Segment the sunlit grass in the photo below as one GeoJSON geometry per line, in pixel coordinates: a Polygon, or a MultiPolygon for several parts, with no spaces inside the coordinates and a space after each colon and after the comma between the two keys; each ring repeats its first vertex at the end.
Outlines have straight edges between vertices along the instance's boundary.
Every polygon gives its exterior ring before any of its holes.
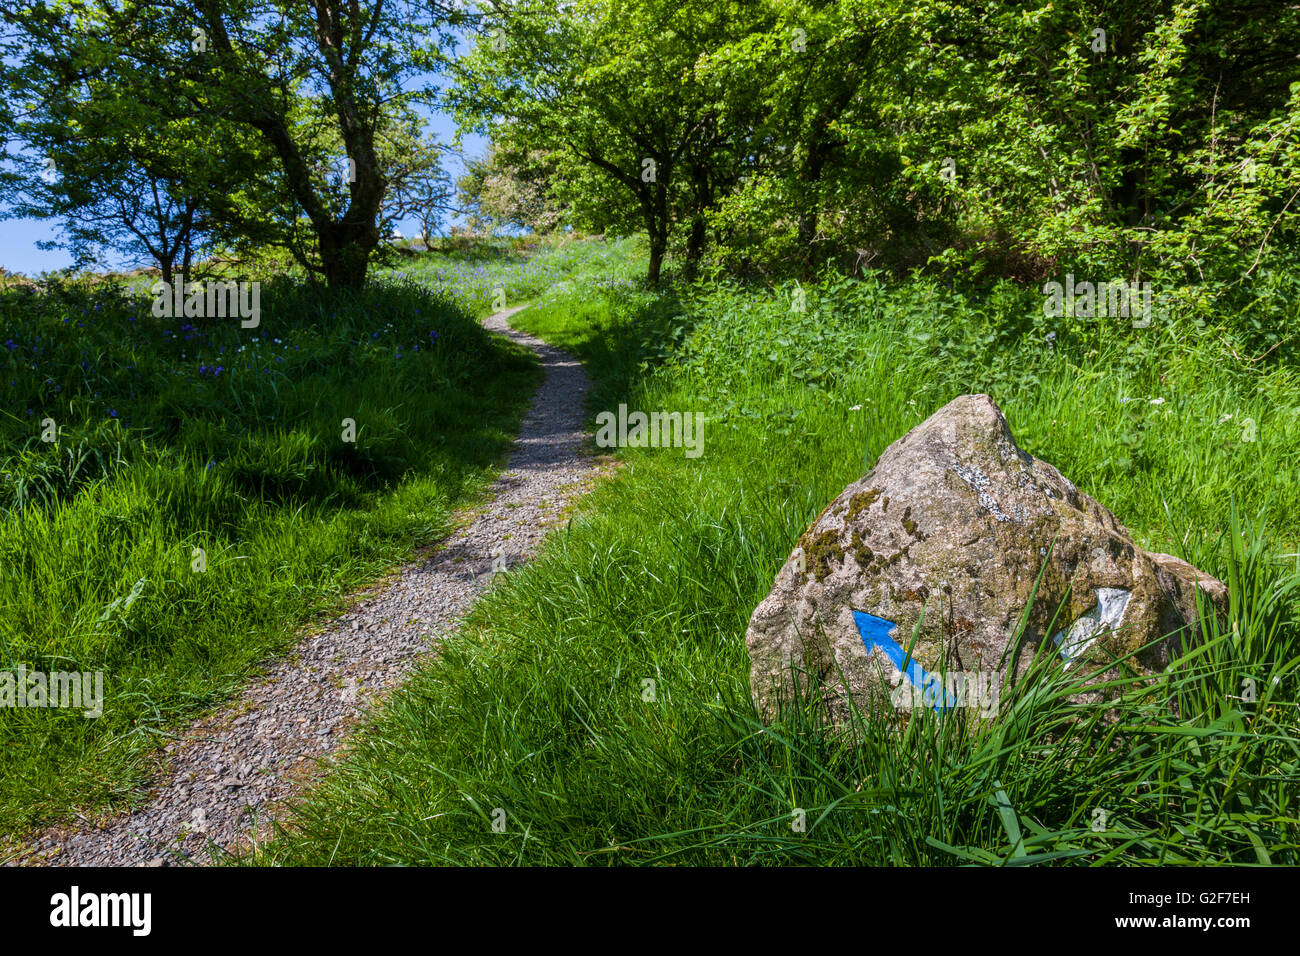
{"type": "Polygon", "coordinates": [[[843,863],[940,865],[1252,863],[1300,863],[1298,666],[1297,435],[1281,424],[1300,401],[1296,378],[1286,367],[1251,369],[1225,361],[1219,343],[1171,334],[1164,340],[1046,341],[1033,330],[986,342],[988,330],[1020,319],[980,312],[980,301],[937,303],[926,289],[843,283],[811,291],[808,315],[792,314],[788,297],[717,288],[692,297],[584,287],[554,293],[515,321],[575,351],[597,375],[591,412],[625,401],[635,408],[705,412],[704,456],[690,461],[677,449],[623,449],[621,469],[535,563],[510,574],[473,611],[471,627],[397,695],[281,835],[248,861],[323,864],[843,863]],[[1072,704],[1069,678],[1047,668],[1006,696],[992,729],[922,710],[909,721],[859,721],[845,734],[826,726],[817,707],[796,703],[770,728],[759,723],[749,697],[745,626],[800,533],[889,444],[954,396],[971,390],[993,394],[1025,449],[1047,459],[1113,511],[1149,546],[1180,554],[1230,584],[1233,606],[1224,627],[1153,682],[1119,685],[1113,711],[1072,704]],[[1255,418],[1255,442],[1244,440],[1242,419],[1255,418]]]}

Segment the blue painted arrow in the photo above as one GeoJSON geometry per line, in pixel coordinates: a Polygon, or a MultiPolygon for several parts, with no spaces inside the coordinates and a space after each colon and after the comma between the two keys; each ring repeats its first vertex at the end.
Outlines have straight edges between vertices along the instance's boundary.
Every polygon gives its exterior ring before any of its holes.
{"type": "MultiPolygon", "coordinates": [[[[898,624],[873,615],[855,610],[852,614],[869,656],[875,648],[880,648],[915,687],[923,689],[933,682],[942,687],[939,676],[927,673],[918,663],[908,657],[901,646],[888,635],[898,624]]],[[[944,692],[942,700],[934,705],[935,712],[942,713],[946,706],[956,706],[955,695],[944,692]]]]}

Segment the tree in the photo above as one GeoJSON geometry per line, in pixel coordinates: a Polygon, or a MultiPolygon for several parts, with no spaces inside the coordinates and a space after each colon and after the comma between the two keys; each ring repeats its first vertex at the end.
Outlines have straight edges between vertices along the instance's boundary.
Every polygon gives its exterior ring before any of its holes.
{"type": "MultiPolygon", "coordinates": [[[[166,120],[197,119],[254,133],[276,164],[262,175],[264,191],[276,194],[276,210],[259,224],[331,285],[357,287],[364,282],[371,253],[378,244],[389,177],[380,157],[379,133],[391,105],[433,95],[424,77],[442,61],[442,49],[452,46],[451,28],[472,18],[448,4],[398,0],[314,0],[309,4],[286,4],[256,0],[176,0],[165,5],[139,0],[87,0],[83,3],[31,7],[3,1],[0,11],[21,30],[25,41],[18,81],[36,94],[35,113],[93,84],[96,73],[109,67],[166,120]],[[316,172],[326,122],[336,131],[348,164],[343,203],[334,201],[334,181],[316,172]],[[305,221],[315,248],[308,251],[294,218],[305,221]],[[149,90],[166,90],[167,96],[152,96],[149,90]]],[[[185,179],[182,191],[203,203],[207,182],[185,179]]]]}
{"type": "MultiPolygon", "coordinates": [[[[62,218],[64,234],[77,266],[103,261],[103,250],[112,248],[133,258],[148,257],[158,265],[164,282],[171,283],[179,259],[181,274],[188,276],[196,247],[202,242],[195,199],[175,195],[172,184],[157,178],[136,164],[127,162],[103,177],[74,182],[66,175],[57,182],[63,188],[52,189],[50,201],[42,205],[41,214],[62,218]]],[[[53,247],[59,243],[39,243],[43,247],[53,247]]]]}
{"type": "Polygon", "coordinates": [[[566,209],[554,194],[561,175],[556,156],[552,153],[536,149],[516,149],[509,145],[509,129],[499,128],[494,134],[487,155],[466,162],[466,172],[458,181],[458,189],[462,208],[469,214],[468,223],[473,230],[493,234],[504,228],[529,230],[540,235],[553,231],[565,221],[566,209]]]}
{"type": "Polygon", "coordinates": [[[696,180],[696,204],[712,202],[711,191],[698,187],[720,141],[708,98],[694,75],[694,66],[705,51],[737,30],[745,5],[737,2],[685,3],[666,0],[524,0],[520,3],[494,4],[487,31],[456,69],[458,81],[448,97],[463,125],[486,132],[494,119],[511,125],[513,146],[565,153],[596,170],[634,202],[649,240],[648,285],[657,283],[675,224],[679,221],[683,183],[696,180]]]}
{"type": "Polygon", "coordinates": [[[241,220],[240,208],[264,206],[267,198],[253,173],[272,157],[253,137],[227,122],[206,121],[194,116],[167,116],[162,106],[180,93],[176,85],[140,73],[130,61],[110,59],[97,62],[72,50],[82,39],[64,34],[50,27],[49,44],[28,54],[12,81],[40,79],[32,88],[41,91],[26,107],[14,130],[27,146],[27,154],[17,162],[22,190],[8,215],[59,219],[65,242],[45,245],[67,245],[80,265],[99,260],[104,250],[112,247],[129,256],[153,258],[169,283],[177,261],[187,274],[196,248],[238,234],[258,234],[256,227],[241,220]]]}
{"type": "Polygon", "coordinates": [[[968,79],[957,81],[948,65],[946,98],[961,88],[966,123],[949,111],[948,136],[965,156],[970,175],[961,193],[967,219],[994,223],[998,233],[1047,262],[1130,275],[1163,273],[1166,286],[1218,275],[1231,283],[1264,243],[1295,235],[1300,177],[1294,148],[1300,76],[1294,41],[1300,34],[1300,10],[1245,0],[1209,0],[1132,5],[1109,1],[1048,10],[1026,20],[1015,4],[999,4],[993,12],[965,3],[961,16],[931,21],[930,34],[950,65],[963,53],[974,66],[962,66],[968,79]]]}
{"type": "Polygon", "coordinates": [[[385,200],[384,215],[386,221],[395,221],[410,217],[418,221],[426,249],[430,247],[430,238],[439,228],[445,213],[457,211],[454,187],[441,162],[445,147],[423,138],[413,138],[398,143],[402,147],[389,167],[389,198],[385,200]]]}

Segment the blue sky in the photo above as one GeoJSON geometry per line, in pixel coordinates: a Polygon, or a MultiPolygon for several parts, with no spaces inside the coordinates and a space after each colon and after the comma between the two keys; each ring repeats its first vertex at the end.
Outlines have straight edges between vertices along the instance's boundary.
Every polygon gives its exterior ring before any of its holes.
{"type": "MultiPolygon", "coordinates": [[[[10,219],[0,221],[0,266],[10,272],[36,276],[45,271],[61,269],[71,264],[71,258],[65,250],[44,251],[36,247],[36,242],[57,238],[57,229],[54,220],[10,219]]],[[[455,133],[455,123],[449,115],[438,113],[426,114],[429,129],[440,142],[449,143],[455,133]]],[[[468,133],[462,141],[465,155],[473,157],[485,152],[487,139],[468,133]]],[[[453,156],[443,166],[455,178],[463,172],[461,165],[453,156]]],[[[418,233],[418,224],[412,220],[397,224],[403,234],[410,236],[418,233]]],[[[153,264],[118,261],[107,265],[121,268],[153,264]]]]}

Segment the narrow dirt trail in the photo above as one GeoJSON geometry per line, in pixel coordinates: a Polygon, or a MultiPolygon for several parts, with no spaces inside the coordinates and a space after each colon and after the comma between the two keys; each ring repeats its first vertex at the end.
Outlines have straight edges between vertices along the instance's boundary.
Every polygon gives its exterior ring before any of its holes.
{"type": "Polygon", "coordinates": [[[0,855],[2,863],[24,865],[160,866],[207,863],[212,845],[231,850],[262,830],[271,811],[298,792],[321,760],[334,754],[344,745],[347,729],[370,708],[376,695],[395,686],[455,627],[504,559],[507,570],[532,554],[569,505],[587,489],[599,470],[584,431],[584,400],[590,383],[580,363],[567,353],[511,328],[507,321],[519,307],[490,316],[483,325],[538,352],[545,372],[505,468],[482,503],[455,515],[457,530],[422,562],[405,567],[323,631],[307,635],[292,652],[217,713],[191,726],[165,748],[164,767],[148,800],[139,808],[101,822],[45,831],[0,855]]]}

